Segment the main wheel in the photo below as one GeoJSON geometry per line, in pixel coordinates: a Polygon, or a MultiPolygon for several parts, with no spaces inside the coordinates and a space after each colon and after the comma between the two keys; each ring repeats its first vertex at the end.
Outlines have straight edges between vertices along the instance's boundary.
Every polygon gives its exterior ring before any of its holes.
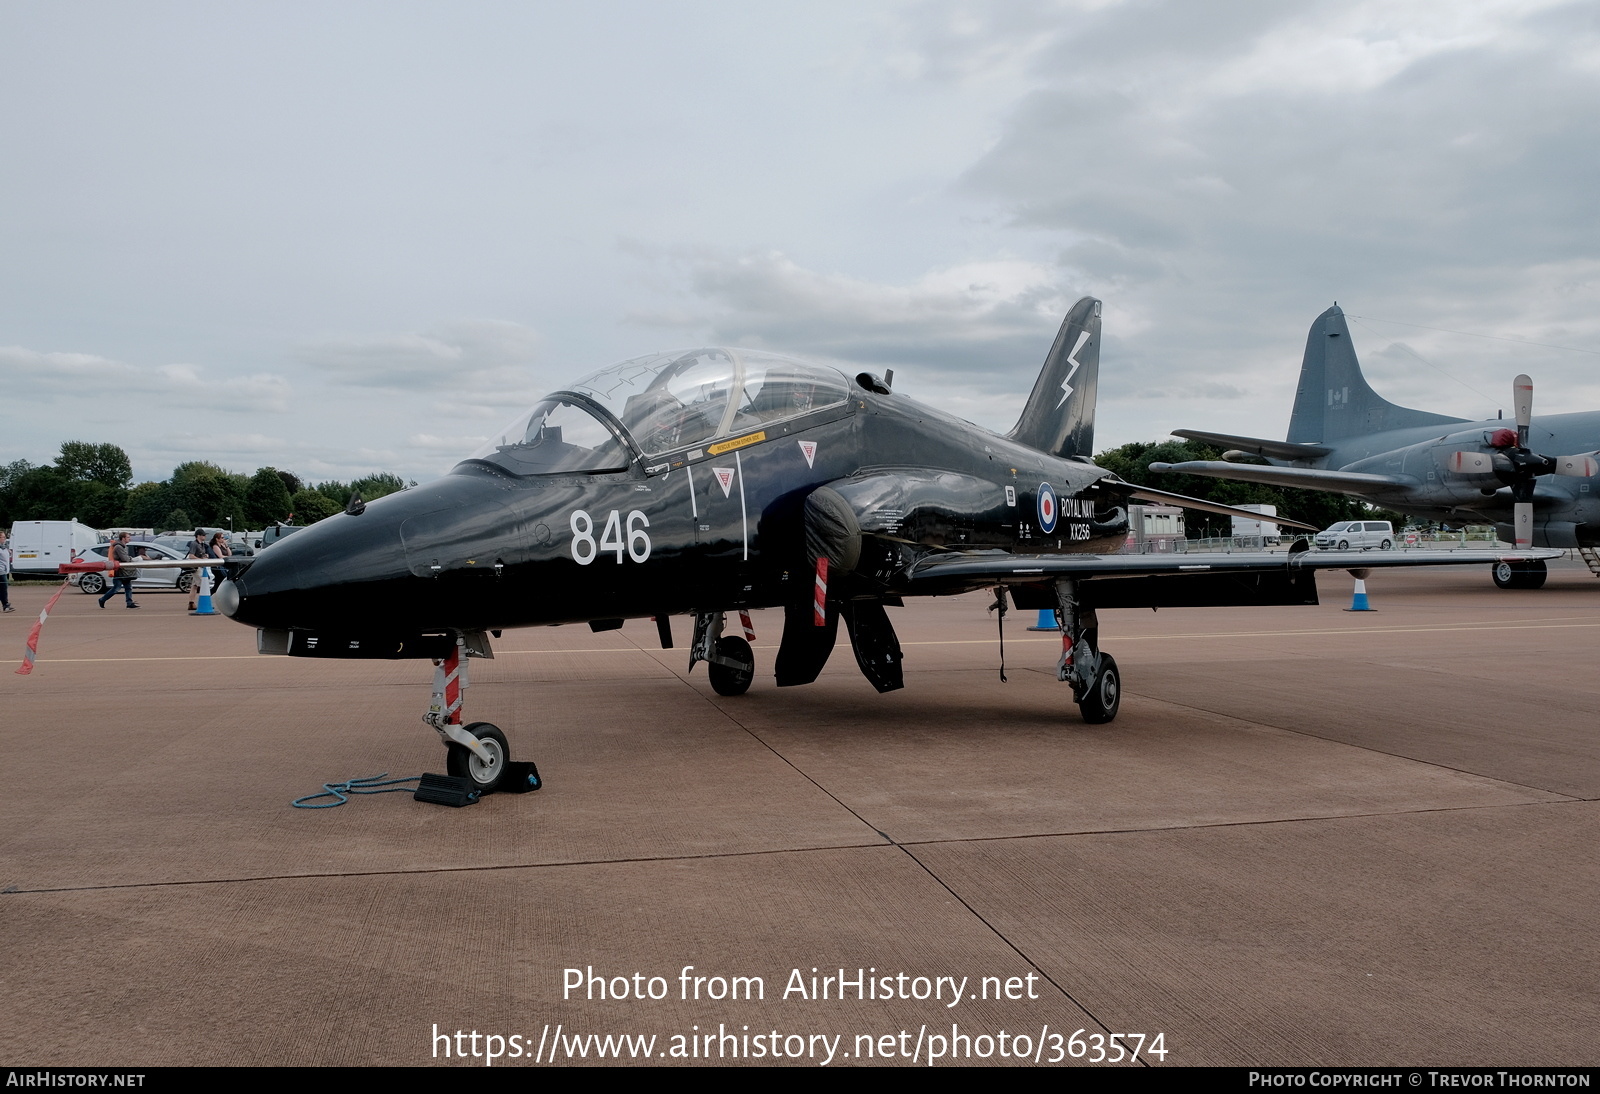
{"type": "Polygon", "coordinates": [[[1494,565],[1492,572],[1493,579],[1497,587],[1504,589],[1537,589],[1543,587],[1547,579],[1548,571],[1544,560],[1533,560],[1521,563],[1501,562],[1494,565]]]}
{"type": "Polygon", "coordinates": [[[84,594],[96,595],[103,593],[106,587],[105,577],[100,573],[89,572],[82,575],[79,587],[84,594]]]}
{"type": "Polygon", "coordinates": [[[1337,549],[1342,550],[1349,550],[1349,542],[1346,540],[1340,540],[1337,545],[1337,549]]]}
{"type": "Polygon", "coordinates": [[[490,755],[487,762],[475,752],[462,745],[452,742],[447,747],[447,772],[453,776],[464,776],[472,781],[476,789],[485,794],[494,790],[503,777],[509,756],[509,747],[503,732],[491,723],[476,722],[464,726],[466,731],[476,736],[490,755]]]}
{"type": "Polygon", "coordinates": [[[1114,658],[1102,653],[1098,673],[1090,688],[1079,704],[1084,721],[1090,724],[1102,724],[1111,722],[1117,715],[1120,705],[1120,674],[1114,658]]]}
{"type": "Polygon", "coordinates": [[[715,691],[720,695],[733,696],[744,694],[752,684],[754,677],[754,655],[749,643],[744,638],[729,636],[718,640],[716,650],[719,655],[739,663],[741,667],[733,668],[712,662],[708,664],[709,679],[715,691]]]}

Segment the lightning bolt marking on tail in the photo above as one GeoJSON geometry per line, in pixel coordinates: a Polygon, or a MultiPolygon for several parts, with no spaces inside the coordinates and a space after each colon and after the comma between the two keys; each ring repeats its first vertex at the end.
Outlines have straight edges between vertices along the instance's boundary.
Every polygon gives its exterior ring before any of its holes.
{"type": "Polygon", "coordinates": [[[1068,362],[1072,366],[1067,376],[1062,382],[1061,386],[1064,393],[1057,405],[1057,409],[1062,406],[1073,391],[1071,384],[1072,379],[1082,363],[1077,360],[1077,355],[1090,337],[1090,331],[1081,331],[1077,341],[1068,358],[1068,362]]]}

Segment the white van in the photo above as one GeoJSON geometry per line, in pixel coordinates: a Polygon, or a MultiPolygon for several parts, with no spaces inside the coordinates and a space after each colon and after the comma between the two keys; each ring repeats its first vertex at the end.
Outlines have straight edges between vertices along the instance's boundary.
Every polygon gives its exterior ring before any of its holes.
{"type": "Polygon", "coordinates": [[[76,521],[16,521],[11,528],[11,545],[14,555],[14,570],[24,573],[57,573],[59,564],[80,556],[100,542],[99,532],[76,521]]]}
{"type": "Polygon", "coordinates": [[[1390,521],[1341,521],[1316,535],[1313,542],[1317,548],[1343,550],[1376,548],[1387,550],[1393,548],[1394,534],[1390,521]]]}

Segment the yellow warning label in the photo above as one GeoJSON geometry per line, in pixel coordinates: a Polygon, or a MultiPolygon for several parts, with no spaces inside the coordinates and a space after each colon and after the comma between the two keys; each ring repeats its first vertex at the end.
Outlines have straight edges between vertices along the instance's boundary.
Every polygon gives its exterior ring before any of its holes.
{"type": "Polygon", "coordinates": [[[709,446],[706,451],[713,455],[717,455],[764,441],[766,437],[766,432],[762,431],[709,446]]]}

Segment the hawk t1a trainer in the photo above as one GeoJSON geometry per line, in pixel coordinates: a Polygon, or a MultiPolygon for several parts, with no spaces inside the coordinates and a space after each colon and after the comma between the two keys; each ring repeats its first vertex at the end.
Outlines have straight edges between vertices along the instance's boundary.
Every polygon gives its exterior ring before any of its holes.
{"type": "MultiPolygon", "coordinates": [[[[1335,305],[1316,319],[1309,333],[1286,441],[1279,441],[1186,429],[1174,434],[1230,448],[1224,460],[1152,464],[1150,469],[1346,494],[1415,516],[1447,522],[1495,523],[1501,538],[1520,547],[1580,548],[1600,574],[1600,461],[1600,412],[1532,416],[1533,383],[1525,374],[1513,379],[1514,430],[1499,418],[1477,422],[1396,406],[1376,394],[1363,377],[1342,310],[1335,305]],[[1549,457],[1534,449],[1578,454],[1549,457]]],[[[1541,587],[1547,574],[1543,560],[1503,561],[1494,566],[1495,582],[1502,587],[1541,587]]]]}
{"type": "Polygon", "coordinates": [[[451,770],[491,789],[510,757],[504,734],[486,723],[460,724],[458,654],[491,656],[490,637],[506,627],[572,623],[610,630],[627,618],[655,617],[663,647],[672,646],[671,616],[693,616],[690,662],[705,661],[715,690],[730,696],[750,687],[756,666],[748,641],[723,629],[726,612],[782,607],[785,621],[774,670],[779,687],[814,682],[831,653],[841,618],[862,672],[881,693],[903,687],[901,650],[886,610],[908,597],[1000,588],[1022,609],[1054,609],[1064,632],[1058,673],[1089,722],[1109,722],[1119,711],[1121,684],[1115,660],[1100,649],[1097,610],[1123,607],[1315,604],[1314,567],[1370,566],[1368,559],[1299,551],[1284,555],[1122,555],[1130,498],[1233,514],[1243,511],[1125,483],[1090,460],[1100,344],[1100,302],[1086,297],[1069,311],[1015,429],[1002,437],[892,391],[892,374],[848,376],[833,368],[758,350],[709,348],[637,358],[597,372],[545,397],[447,475],[432,483],[347,508],[237,565],[215,598],[225,614],[257,629],[261,652],[306,656],[435,659],[435,701],[427,719],[446,740],[451,770]]]}

